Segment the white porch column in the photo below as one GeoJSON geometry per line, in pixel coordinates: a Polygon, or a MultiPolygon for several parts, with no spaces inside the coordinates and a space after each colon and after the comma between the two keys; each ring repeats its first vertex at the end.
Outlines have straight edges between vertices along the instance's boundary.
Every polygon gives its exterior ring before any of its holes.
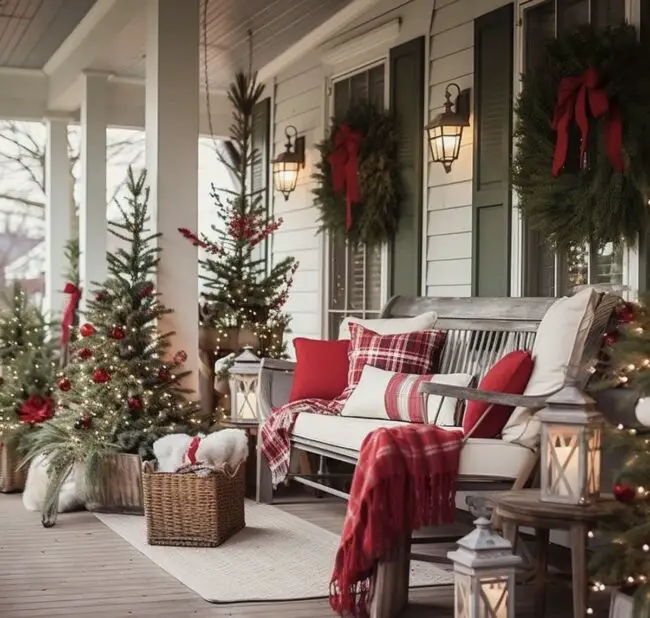
{"type": "Polygon", "coordinates": [[[85,300],[92,282],[102,282],[106,276],[107,223],[106,184],[106,139],[107,121],[106,98],[106,75],[93,73],[83,75],[83,96],[81,110],[81,181],[82,191],[79,223],[80,259],[80,280],[84,293],[80,309],[85,310],[85,300]]]}
{"type": "Polygon", "coordinates": [[[185,367],[192,372],[186,386],[198,391],[198,249],[179,234],[178,227],[185,227],[196,230],[198,225],[198,149],[199,101],[199,0],[147,0],[146,93],[146,159],[152,216],[157,232],[164,234],[159,240],[161,262],[157,275],[157,287],[163,303],[175,312],[160,319],[160,328],[164,331],[176,331],[169,353],[182,349],[189,355],[185,367]]]}
{"type": "Polygon", "coordinates": [[[67,299],[63,293],[65,282],[65,273],[68,267],[64,253],[65,246],[71,235],[70,223],[73,204],[72,193],[73,188],[68,149],[68,118],[46,118],[47,134],[45,172],[45,191],[46,195],[45,214],[45,240],[46,250],[44,311],[51,320],[62,313],[67,299]]]}

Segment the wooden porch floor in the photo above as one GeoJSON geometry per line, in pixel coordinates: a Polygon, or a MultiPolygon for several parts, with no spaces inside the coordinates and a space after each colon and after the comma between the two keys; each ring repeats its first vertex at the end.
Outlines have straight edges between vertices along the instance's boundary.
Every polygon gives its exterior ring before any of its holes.
{"type": "MultiPolygon", "coordinates": [[[[205,617],[266,618],[330,618],[334,616],[326,600],[283,603],[212,605],[204,601],[145,557],[87,512],[63,515],[56,527],[50,530],[42,529],[38,515],[24,510],[19,496],[0,496],[0,615],[4,618],[53,618],[57,617],[112,618],[140,617],[175,618],[189,616],[205,617]]],[[[411,590],[411,603],[402,618],[438,618],[453,617],[453,591],[451,587],[411,590]]],[[[315,502],[290,504],[278,507],[330,530],[339,532],[345,510],[342,503],[319,501],[315,502]]],[[[569,588],[560,586],[549,590],[548,617],[569,618],[572,614],[569,588]]],[[[518,589],[518,618],[532,617],[531,587],[518,589]]],[[[603,615],[602,607],[595,615],[603,615]]]]}

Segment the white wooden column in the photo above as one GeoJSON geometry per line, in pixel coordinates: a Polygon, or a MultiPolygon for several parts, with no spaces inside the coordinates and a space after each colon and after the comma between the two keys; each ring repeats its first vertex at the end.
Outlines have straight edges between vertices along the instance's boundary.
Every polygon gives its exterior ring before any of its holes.
{"type": "Polygon", "coordinates": [[[64,254],[65,246],[71,236],[70,222],[73,203],[72,192],[73,188],[68,149],[68,118],[46,118],[47,134],[45,172],[45,191],[46,195],[45,214],[45,238],[46,250],[44,310],[50,319],[57,317],[63,310],[67,299],[63,293],[65,282],[65,274],[69,267],[64,254]]]}
{"type": "Polygon", "coordinates": [[[146,160],[152,217],[157,231],[164,235],[158,241],[162,250],[160,266],[157,275],[157,287],[163,303],[175,312],[160,318],[160,329],[175,332],[170,349],[170,355],[183,348],[187,354],[186,370],[193,371],[185,386],[198,390],[198,250],[178,233],[178,228],[186,227],[196,231],[198,226],[198,149],[199,107],[199,0],[147,0],[146,91],[146,160]]]}
{"type": "Polygon", "coordinates": [[[102,282],[106,277],[107,222],[106,185],[106,146],[107,112],[106,108],[107,78],[105,74],[88,73],[83,75],[83,94],[81,110],[81,183],[82,191],[79,221],[80,261],[80,281],[84,291],[80,309],[85,309],[85,298],[93,282],[102,282]]]}

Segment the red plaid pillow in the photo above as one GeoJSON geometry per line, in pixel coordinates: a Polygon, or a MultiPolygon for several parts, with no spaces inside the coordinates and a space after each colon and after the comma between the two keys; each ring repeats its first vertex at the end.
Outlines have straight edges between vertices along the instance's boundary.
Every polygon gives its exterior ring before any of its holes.
{"type": "Polygon", "coordinates": [[[350,323],[349,327],[351,336],[349,356],[350,364],[348,376],[348,386],[342,397],[348,396],[361,379],[363,368],[366,364],[384,370],[408,374],[430,374],[437,373],[439,363],[446,336],[446,332],[431,330],[399,334],[381,335],[356,323],[350,323]]]}

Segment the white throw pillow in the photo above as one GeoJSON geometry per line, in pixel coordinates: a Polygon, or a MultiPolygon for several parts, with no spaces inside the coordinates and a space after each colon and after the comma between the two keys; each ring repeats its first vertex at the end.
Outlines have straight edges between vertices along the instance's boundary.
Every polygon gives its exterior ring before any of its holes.
{"type": "Polygon", "coordinates": [[[338,340],[350,340],[349,322],[353,322],[359,324],[379,334],[385,335],[392,334],[400,334],[428,330],[434,327],[437,320],[437,314],[434,312],[427,312],[411,318],[371,319],[363,319],[352,317],[345,318],[340,326],[338,340]]]}
{"type": "Polygon", "coordinates": [[[369,365],[365,365],[359,382],[345,403],[341,412],[341,416],[368,418],[432,424],[448,427],[455,427],[456,398],[429,395],[425,411],[422,397],[419,393],[419,387],[424,382],[433,382],[465,387],[471,384],[473,377],[467,374],[447,374],[427,375],[401,374],[376,368],[369,365]]]}
{"type": "MultiPolygon", "coordinates": [[[[585,288],[574,296],[560,298],[548,309],[538,328],[532,352],[535,367],[523,395],[538,396],[553,392],[562,387],[566,380],[570,367],[575,371],[582,359],[585,343],[593,322],[599,295],[593,288],[585,288]]],[[[534,416],[534,411],[528,408],[518,407],[513,412],[503,430],[503,439],[509,442],[516,442],[532,447],[539,443],[540,423],[534,416]]]]}

